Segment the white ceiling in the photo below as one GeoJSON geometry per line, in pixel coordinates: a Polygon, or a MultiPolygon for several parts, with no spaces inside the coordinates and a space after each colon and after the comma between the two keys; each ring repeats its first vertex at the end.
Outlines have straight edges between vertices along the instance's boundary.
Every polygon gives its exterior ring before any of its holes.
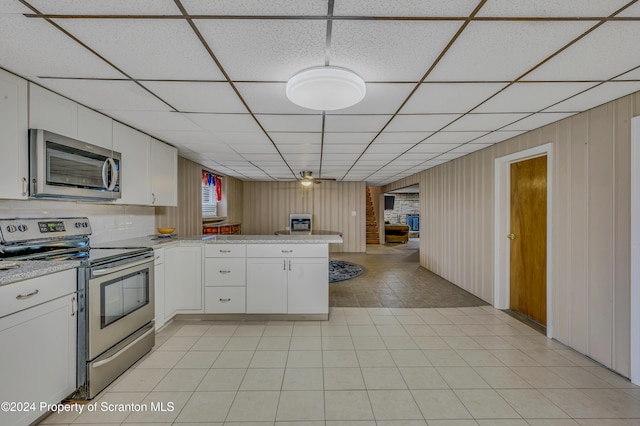
{"type": "Polygon", "coordinates": [[[177,147],[181,155],[218,171],[245,180],[283,180],[297,178],[300,171],[311,170],[316,177],[366,181],[372,185],[382,185],[640,90],[640,4],[635,0],[457,0],[249,0],[227,1],[184,0],[0,0],[0,67],[21,76],[177,147]],[[325,113],[295,106],[284,95],[285,82],[300,69],[325,65],[348,67],[363,77],[368,85],[364,101],[347,109],[325,113]]]}

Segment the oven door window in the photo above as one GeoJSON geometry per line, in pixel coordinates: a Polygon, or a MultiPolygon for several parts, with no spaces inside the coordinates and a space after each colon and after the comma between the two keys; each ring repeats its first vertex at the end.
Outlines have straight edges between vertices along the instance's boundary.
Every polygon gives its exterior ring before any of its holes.
{"type": "Polygon", "coordinates": [[[144,270],[101,283],[101,329],[106,327],[149,303],[149,270],[144,270]]]}

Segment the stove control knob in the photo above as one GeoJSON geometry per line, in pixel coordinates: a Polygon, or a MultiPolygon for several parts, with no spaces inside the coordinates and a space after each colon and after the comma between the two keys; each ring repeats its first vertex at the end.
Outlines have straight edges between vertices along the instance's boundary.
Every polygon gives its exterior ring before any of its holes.
{"type": "Polygon", "coordinates": [[[8,225],[6,228],[6,230],[10,233],[16,232],[17,229],[16,226],[12,225],[8,225]]]}
{"type": "Polygon", "coordinates": [[[79,228],[81,227],[81,223],[79,222],[75,222],[74,225],[75,228],[79,228]]]}
{"type": "Polygon", "coordinates": [[[82,224],[83,228],[87,228],[88,227],[88,223],[87,222],[83,222],[82,224]]]}
{"type": "Polygon", "coordinates": [[[28,229],[27,225],[21,224],[23,225],[19,225],[17,228],[20,232],[24,232],[28,230],[28,229]]]}

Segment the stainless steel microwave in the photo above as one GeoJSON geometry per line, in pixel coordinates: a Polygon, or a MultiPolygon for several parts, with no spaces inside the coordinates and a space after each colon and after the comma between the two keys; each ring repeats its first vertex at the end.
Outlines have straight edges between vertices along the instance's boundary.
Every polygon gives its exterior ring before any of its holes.
{"type": "Polygon", "coordinates": [[[60,198],[102,200],[114,200],[121,197],[121,190],[120,181],[121,173],[120,166],[121,154],[117,152],[47,131],[40,129],[29,129],[29,147],[30,165],[29,169],[30,183],[30,198],[60,198]]]}

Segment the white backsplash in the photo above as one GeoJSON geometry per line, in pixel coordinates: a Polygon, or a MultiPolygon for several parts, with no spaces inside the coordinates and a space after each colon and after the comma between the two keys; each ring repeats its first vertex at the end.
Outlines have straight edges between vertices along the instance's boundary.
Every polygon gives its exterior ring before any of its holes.
{"type": "Polygon", "coordinates": [[[151,235],[155,233],[155,207],[126,205],[100,204],[70,201],[36,200],[21,201],[17,200],[0,200],[0,217],[6,218],[21,217],[88,217],[92,228],[91,243],[93,244],[151,235]]]}

